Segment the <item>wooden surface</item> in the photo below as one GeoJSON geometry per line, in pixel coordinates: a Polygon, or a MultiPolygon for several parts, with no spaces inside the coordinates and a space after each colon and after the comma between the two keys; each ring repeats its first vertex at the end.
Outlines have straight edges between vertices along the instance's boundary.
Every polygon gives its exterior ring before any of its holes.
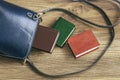
{"type": "MultiPolygon", "coordinates": [[[[51,54],[46,53],[39,51],[33,49],[30,56],[33,61],[41,70],[49,74],[59,74],[66,73],[83,69],[84,68],[89,65],[99,56],[106,46],[109,40],[110,36],[108,33],[108,29],[97,28],[93,26],[85,24],[80,21],[78,21],[74,19],[63,13],[57,12],[52,12],[54,13],[49,13],[43,16],[43,21],[41,24],[49,27],[61,16],[72,22],[76,25],[77,28],[74,34],[77,34],[89,29],[92,29],[95,34],[101,45],[99,49],[76,60],[74,58],[68,47],[66,45],[63,49],[58,47],[55,48],[53,53],[51,54]]],[[[58,78],[52,79],[54,78],[49,78],[41,76],[38,75],[31,70],[30,70],[28,64],[22,65],[21,62],[13,59],[11,59],[0,57],[0,80],[120,80],[120,25],[119,25],[115,28],[116,34],[115,39],[112,45],[106,53],[100,62],[95,66],[91,69],[81,74],[77,74],[75,75],[69,76],[62,78],[58,78]]],[[[72,0],[6,0],[17,5],[33,10],[39,12],[45,9],[55,7],[61,7],[69,10],[72,11],[82,17],[100,24],[105,24],[105,22],[102,17],[96,10],[89,6],[83,3],[74,3],[70,1],[72,0]]],[[[117,18],[118,17],[117,13],[118,9],[117,6],[107,0],[98,0],[98,2],[92,2],[98,5],[106,11],[110,17],[110,19],[114,22],[117,18]]]]}

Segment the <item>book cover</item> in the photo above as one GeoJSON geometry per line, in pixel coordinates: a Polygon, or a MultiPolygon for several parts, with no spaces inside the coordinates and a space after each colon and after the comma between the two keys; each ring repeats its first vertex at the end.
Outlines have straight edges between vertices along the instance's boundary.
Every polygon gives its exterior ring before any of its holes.
{"type": "Polygon", "coordinates": [[[59,47],[63,47],[66,42],[71,35],[74,31],[75,29],[75,25],[72,23],[68,21],[61,17],[60,17],[53,26],[53,28],[59,31],[60,33],[59,40],[58,38],[57,44],[59,47]]]}
{"type": "Polygon", "coordinates": [[[68,39],[68,44],[71,49],[73,52],[76,58],[77,58],[88,53],[89,53],[94,50],[100,47],[98,46],[100,45],[93,32],[91,31],[93,30],[88,30],[80,34],[73,36],[68,39]]]}
{"type": "Polygon", "coordinates": [[[44,51],[49,52],[51,53],[53,50],[55,46],[59,36],[59,31],[58,31],[54,29],[42,26],[41,25],[38,29],[38,31],[37,31],[33,46],[33,48],[39,49],[44,51]]]}

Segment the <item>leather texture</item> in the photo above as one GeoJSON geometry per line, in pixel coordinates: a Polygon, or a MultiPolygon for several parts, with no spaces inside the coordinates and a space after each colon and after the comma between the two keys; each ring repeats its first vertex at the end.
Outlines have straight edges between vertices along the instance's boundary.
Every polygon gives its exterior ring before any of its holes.
{"type": "Polygon", "coordinates": [[[14,58],[20,59],[24,59],[27,58],[31,50],[32,45],[35,37],[39,22],[40,22],[40,19],[33,20],[33,19],[28,16],[27,17],[27,13],[33,14],[31,15],[37,14],[36,12],[20,7],[12,4],[5,1],[0,1],[0,55],[3,56],[14,58]]]}

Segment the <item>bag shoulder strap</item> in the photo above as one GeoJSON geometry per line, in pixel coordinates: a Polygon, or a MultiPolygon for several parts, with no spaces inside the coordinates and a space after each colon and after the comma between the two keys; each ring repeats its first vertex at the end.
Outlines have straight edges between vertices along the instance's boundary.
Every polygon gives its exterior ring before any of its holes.
{"type": "MultiPolygon", "coordinates": [[[[98,10],[102,15],[105,20],[107,24],[107,26],[105,26],[99,25],[89,21],[82,18],[67,10],[60,8],[54,8],[43,11],[42,10],[42,14],[46,14],[47,12],[56,11],[61,11],[73,17],[77,18],[82,21],[89,24],[93,25],[97,27],[100,27],[109,29],[111,38],[110,37],[109,42],[107,46],[103,52],[101,54],[93,63],[82,70],[79,71],[66,74],[58,75],[51,75],[43,72],[35,66],[33,62],[28,58],[26,60],[29,65],[33,71],[34,71],[40,75],[42,75],[46,77],[50,77],[55,78],[63,77],[69,75],[78,74],[76,73],[81,73],[88,70],[89,69],[90,69],[98,63],[101,59],[105,53],[111,45],[114,39],[115,35],[114,27],[119,23],[117,22],[116,24],[112,24],[112,23],[108,16],[104,11],[105,10],[103,10],[97,6],[93,4],[86,0],[84,0],[84,2],[98,10]]],[[[117,0],[113,0],[116,2],[120,4],[120,2],[117,0]]],[[[40,16],[41,18],[41,13],[40,16]]],[[[78,1],[80,0],[76,0],[78,1]]]]}

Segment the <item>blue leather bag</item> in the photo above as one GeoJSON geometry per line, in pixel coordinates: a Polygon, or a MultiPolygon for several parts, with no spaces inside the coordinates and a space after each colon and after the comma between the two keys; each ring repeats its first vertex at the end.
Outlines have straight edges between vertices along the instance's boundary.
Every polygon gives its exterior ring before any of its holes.
{"type": "Polygon", "coordinates": [[[38,24],[39,24],[41,20],[37,18],[37,13],[33,11],[19,7],[15,5],[9,3],[5,1],[0,1],[0,38],[1,36],[0,41],[0,55],[3,56],[14,58],[20,59],[24,59],[23,60],[27,58],[30,53],[31,49],[34,39],[38,26],[38,24]]]}

